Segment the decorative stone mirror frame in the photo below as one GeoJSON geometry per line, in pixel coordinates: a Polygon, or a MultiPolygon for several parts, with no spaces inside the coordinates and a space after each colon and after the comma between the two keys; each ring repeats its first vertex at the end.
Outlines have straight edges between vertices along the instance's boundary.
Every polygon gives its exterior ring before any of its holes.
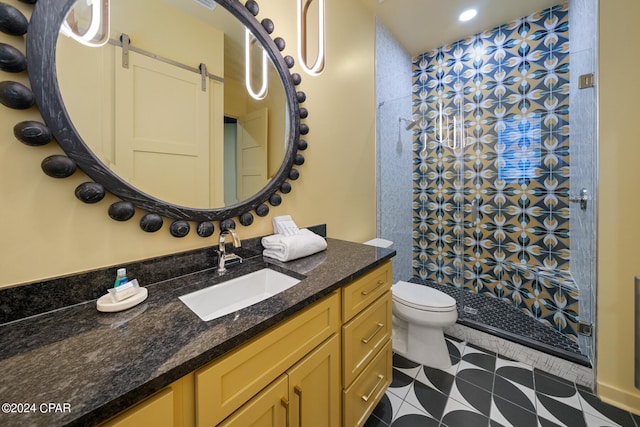
{"type": "Polygon", "coordinates": [[[26,56],[13,46],[0,42],[0,70],[11,73],[21,73],[28,70],[31,89],[15,81],[0,81],[0,102],[7,107],[20,110],[37,106],[45,122],[26,121],[15,124],[14,133],[17,139],[26,145],[35,146],[45,145],[55,139],[66,155],[52,155],[42,161],[42,169],[49,177],[65,178],[74,174],[78,167],[94,181],[80,184],[75,190],[76,197],[86,203],[100,202],[108,191],[122,200],[109,205],[108,215],[116,221],[127,221],[134,216],[137,208],[145,212],[140,221],[141,228],[148,232],[155,232],[162,228],[165,218],[172,221],[169,228],[174,237],[185,237],[190,231],[192,222],[196,224],[196,233],[203,238],[213,235],[216,220],[221,230],[236,227],[234,216],[244,226],[252,225],[255,215],[263,217],[269,214],[270,206],[279,206],[282,201],[281,195],[291,192],[291,181],[298,179],[299,171],[294,166],[302,165],[305,160],[300,151],[307,149],[307,142],[299,137],[309,132],[308,126],[300,121],[308,116],[306,108],[300,106],[306,99],[305,93],[295,89],[301,82],[301,75],[289,71],[295,64],[293,57],[280,54],[285,49],[285,42],[281,37],[271,38],[274,28],[273,22],[266,18],[259,22],[256,18],[260,9],[256,1],[248,0],[244,6],[237,0],[215,0],[252,32],[267,52],[282,81],[288,106],[289,133],[285,158],[280,168],[268,184],[256,194],[241,202],[228,207],[208,209],[196,209],[168,203],[140,191],[111,171],[88,147],[75,128],[63,103],[57,79],[55,56],[57,39],[62,21],[76,0],[19,0],[24,3],[35,5],[30,23],[16,7],[0,1],[0,31],[13,36],[21,37],[28,33],[26,44],[26,56]]]}

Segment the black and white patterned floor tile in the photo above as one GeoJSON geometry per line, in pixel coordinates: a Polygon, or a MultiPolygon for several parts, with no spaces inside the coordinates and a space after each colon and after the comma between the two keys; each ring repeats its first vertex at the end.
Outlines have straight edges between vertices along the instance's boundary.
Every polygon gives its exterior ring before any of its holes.
{"type": "Polygon", "coordinates": [[[583,387],[478,347],[447,337],[447,344],[453,365],[446,369],[437,369],[423,366],[397,354],[393,358],[393,381],[386,394],[365,425],[367,427],[414,427],[418,426],[463,427],[487,426],[492,427],[618,427],[640,427],[640,417],[603,402],[589,390],[583,387]]]}

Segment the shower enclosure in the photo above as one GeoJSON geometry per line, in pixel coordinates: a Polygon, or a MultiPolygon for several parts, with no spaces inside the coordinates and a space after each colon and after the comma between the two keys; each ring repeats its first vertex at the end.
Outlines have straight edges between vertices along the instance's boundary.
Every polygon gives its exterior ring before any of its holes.
{"type": "Polygon", "coordinates": [[[595,68],[595,39],[591,45],[568,44],[569,8],[566,3],[414,58],[412,68],[412,95],[379,102],[377,119],[379,196],[378,236],[394,241],[398,256],[394,264],[394,280],[409,280],[437,288],[457,298],[460,322],[587,366],[593,358],[595,260],[596,95],[590,81],[595,68]]]}

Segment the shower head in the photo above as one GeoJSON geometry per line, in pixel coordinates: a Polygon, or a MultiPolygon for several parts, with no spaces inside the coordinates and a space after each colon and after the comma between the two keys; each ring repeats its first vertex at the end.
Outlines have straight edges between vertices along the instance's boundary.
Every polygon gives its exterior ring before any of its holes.
{"type": "Polygon", "coordinates": [[[405,128],[405,130],[410,130],[419,124],[417,120],[411,120],[400,117],[398,118],[399,122],[403,122],[404,121],[406,123],[405,128]]]}

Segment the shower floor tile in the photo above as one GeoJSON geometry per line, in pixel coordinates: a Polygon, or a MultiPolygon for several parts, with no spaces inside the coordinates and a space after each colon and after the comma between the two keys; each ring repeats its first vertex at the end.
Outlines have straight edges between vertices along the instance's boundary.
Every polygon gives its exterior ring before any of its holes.
{"type": "Polygon", "coordinates": [[[515,307],[498,299],[449,286],[441,285],[431,281],[412,277],[411,282],[427,285],[448,294],[456,300],[458,307],[458,322],[462,324],[480,329],[484,327],[494,331],[498,330],[497,336],[502,332],[508,339],[581,364],[588,364],[588,360],[580,351],[578,344],[560,332],[546,325],[515,307]]]}
{"type": "Polygon", "coordinates": [[[473,426],[508,427],[607,426],[640,427],[640,417],[605,403],[583,387],[519,362],[513,361],[476,346],[447,337],[448,348],[454,365],[445,370],[423,366],[397,354],[393,356],[393,383],[366,423],[365,427],[411,427],[422,426],[445,427],[469,427],[473,426]]]}

